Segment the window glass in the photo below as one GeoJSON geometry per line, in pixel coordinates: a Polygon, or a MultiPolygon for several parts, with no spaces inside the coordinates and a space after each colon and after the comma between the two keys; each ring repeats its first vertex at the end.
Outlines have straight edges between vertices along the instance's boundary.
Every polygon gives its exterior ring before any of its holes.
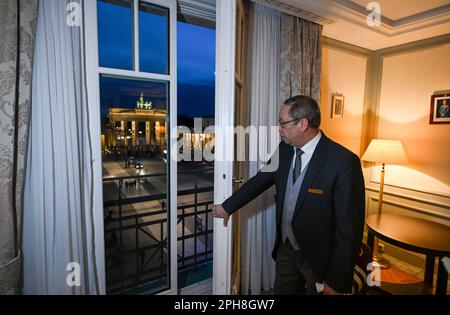
{"type": "Polygon", "coordinates": [[[133,70],[133,0],[100,0],[97,2],[98,10],[98,32],[99,54],[99,66],[128,70],[133,70]]]}
{"type": "Polygon", "coordinates": [[[169,50],[169,33],[168,29],[169,23],[169,9],[164,8],[140,1],[139,8],[139,39],[140,61],[140,71],[162,74],[169,74],[169,64],[168,60],[169,50]]]}

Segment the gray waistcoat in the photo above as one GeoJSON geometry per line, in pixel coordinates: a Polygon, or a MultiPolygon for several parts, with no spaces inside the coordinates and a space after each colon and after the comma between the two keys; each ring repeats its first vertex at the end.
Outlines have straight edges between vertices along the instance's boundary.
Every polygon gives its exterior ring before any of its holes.
{"type": "Polygon", "coordinates": [[[309,163],[300,174],[296,181],[293,185],[293,166],[291,162],[289,174],[286,184],[286,188],[282,212],[282,223],[281,228],[282,238],[283,242],[288,238],[291,244],[296,250],[300,249],[300,248],[294,236],[291,224],[297,201],[300,191],[302,183],[309,165],[309,163]]]}

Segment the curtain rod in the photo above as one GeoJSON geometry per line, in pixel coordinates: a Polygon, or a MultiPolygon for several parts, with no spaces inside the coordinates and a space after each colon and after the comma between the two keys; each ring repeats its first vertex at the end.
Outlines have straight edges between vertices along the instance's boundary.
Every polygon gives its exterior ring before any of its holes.
{"type": "Polygon", "coordinates": [[[313,13],[288,4],[278,0],[251,0],[251,1],[266,5],[275,9],[283,12],[289,14],[294,15],[301,18],[323,25],[331,24],[335,22],[334,20],[323,17],[313,13]]]}

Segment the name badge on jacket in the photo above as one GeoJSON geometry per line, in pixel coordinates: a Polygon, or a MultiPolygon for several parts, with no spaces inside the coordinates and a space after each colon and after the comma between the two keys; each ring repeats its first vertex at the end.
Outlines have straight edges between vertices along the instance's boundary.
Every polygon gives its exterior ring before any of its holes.
{"type": "Polygon", "coordinates": [[[308,193],[315,194],[323,195],[324,194],[324,190],[320,189],[309,188],[308,191],[308,193]]]}

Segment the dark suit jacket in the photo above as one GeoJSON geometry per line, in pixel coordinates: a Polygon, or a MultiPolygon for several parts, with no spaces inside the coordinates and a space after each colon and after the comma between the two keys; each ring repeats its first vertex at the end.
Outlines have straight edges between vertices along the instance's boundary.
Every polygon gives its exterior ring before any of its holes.
{"type": "MultiPolygon", "coordinates": [[[[321,281],[325,281],[330,287],[339,292],[351,292],[354,268],[363,234],[365,211],[365,185],[359,158],[349,150],[329,139],[323,133],[311,159],[297,201],[292,223],[294,235],[306,258],[321,281]]],[[[279,167],[274,171],[260,171],[246,183],[221,205],[230,214],[242,207],[274,184],[276,188],[276,240],[272,255],[276,259],[278,249],[281,244],[281,218],[287,178],[293,155],[293,147],[281,141],[279,148],[279,167]]]]}

